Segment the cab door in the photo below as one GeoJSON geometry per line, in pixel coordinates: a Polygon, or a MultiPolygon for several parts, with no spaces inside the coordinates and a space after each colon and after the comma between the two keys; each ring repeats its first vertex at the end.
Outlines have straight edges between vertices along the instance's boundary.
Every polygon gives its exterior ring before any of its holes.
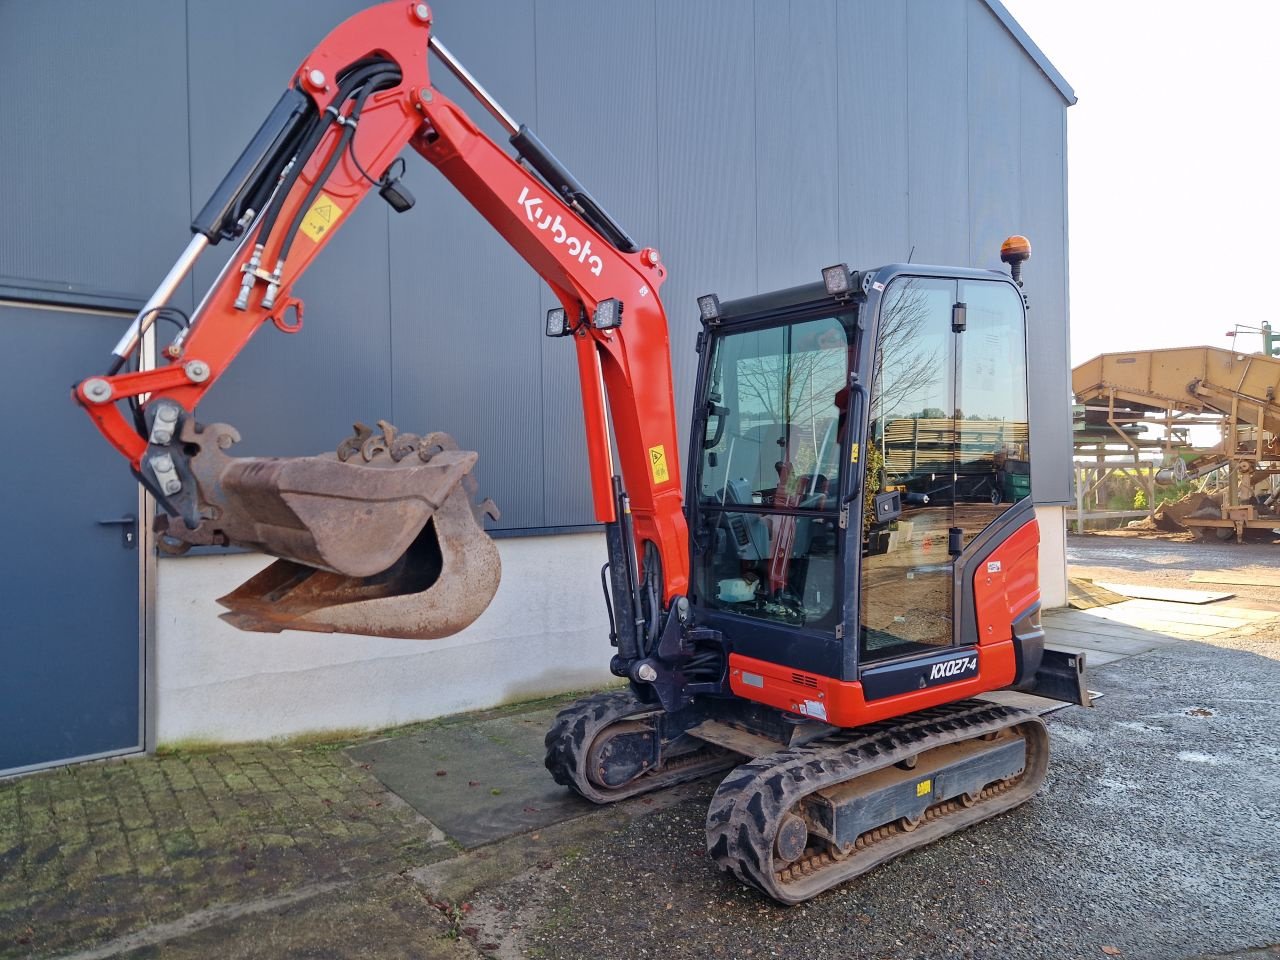
{"type": "Polygon", "coordinates": [[[872,365],[864,488],[869,503],[876,492],[898,492],[903,512],[894,522],[873,523],[873,511],[865,508],[860,593],[861,619],[859,658],[862,662],[886,660],[953,645],[953,559],[948,549],[956,514],[956,334],[951,330],[957,283],[953,279],[898,277],[889,284],[881,300],[872,365]]]}
{"type": "Polygon", "coordinates": [[[898,491],[902,502],[902,514],[890,523],[865,520],[861,571],[859,657],[863,663],[923,655],[978,641],[958,627],[963,596],[957,596],[956,565],[964,565],[968,548],[1007,508],[1031,496],[1024,307],[1018,290],[1004,279],[900,277],[891,280],[881,298],[871,377],[865,491],[869,499],[878,491],[898,491]]]}

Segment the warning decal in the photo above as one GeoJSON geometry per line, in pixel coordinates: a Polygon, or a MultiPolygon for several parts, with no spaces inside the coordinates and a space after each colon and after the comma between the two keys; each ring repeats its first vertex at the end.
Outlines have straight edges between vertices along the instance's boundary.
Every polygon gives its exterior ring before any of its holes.
{"type": "Polygon", "coordinates": [[[654,484],[668,481],[670,476],[665,453],[664,445],[658,445],[648,449],[654,484]]]}
{"type": "Polygon", "coordinates": [[[301,223],[300,230],[314,241],[319,242],[336,223],[344,211],[333,198],[321,192],[301,223]]]}

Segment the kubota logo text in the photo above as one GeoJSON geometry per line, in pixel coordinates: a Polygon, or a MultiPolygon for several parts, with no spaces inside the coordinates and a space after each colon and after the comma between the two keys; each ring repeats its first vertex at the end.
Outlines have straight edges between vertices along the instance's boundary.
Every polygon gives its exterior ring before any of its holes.
{"type": "Polygon", "coordinates": [[[590,241],[583,241],[575,236],[569,234],[559,215],[543,214],[543,199],[529,195],[528,187],[523,187],[517,202],[524,210],[528,221],[535,223],[542,230],[550,231],[555,242],[566,246],[569,254],[588,267],[595,276],[600,276],[603,268],[603,260],[591,252],[590,241]]]}
{"type": "Polygon", "coordinates": [[[930,672],[929,679],[934,680],[954,677],[976,671],[978,663],[977,655],[954,659],[933,665],[930,672]]]}

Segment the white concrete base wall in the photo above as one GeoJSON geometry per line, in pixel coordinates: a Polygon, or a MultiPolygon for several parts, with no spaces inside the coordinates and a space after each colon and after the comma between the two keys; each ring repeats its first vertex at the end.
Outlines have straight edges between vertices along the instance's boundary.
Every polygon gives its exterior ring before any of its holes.
{"type": "Polygon", "coordinates": [[[220,620],[216,600],[267,564],[267,558],[253,554],[161,560],[158,565],[156,633],[156,738],[161,744],[190,739],[244,741],[350,728],[371,729],[498,705],[505,702],[600,685],[612,679],[607,668],[612,652],[598,574],[607,554],[602,533],[497,540],[503,564],[502,585],[487,611],[463,633],[442,640],[417,641],[294,632],[259,634],[240,632],[220,620]]]}
{"type": "MultiPolygon", "coordinates": [[[[378,728],[493,706],[506,702],[596,686],[610,681],[608,627],[598,582],[606,551],[602,533],[497,540],[503,563],[502,585],[488,610],[470,627],[454,637],[428,642],[292,632],[263,634],[242,633],[220,620],[216,600],[262,568],[269,560],[253,554],[161,560],[158,566],[156,633],[156,738],[162,744],[191,739],[237,741],[275,738],[322,731],[378,728]]],[[[1066,604],[1065,508],[1039,506],[1041,598],[1046,609],[1066,604]]]]}
{"type": "Polygon", "coordinates": [[[1064,506],[1036,506],[1036,512],[1040,533],[1039,570],[1042,608],[1047,609],[1066,606],[1067,602],[1066,519],[1064,506]]]}

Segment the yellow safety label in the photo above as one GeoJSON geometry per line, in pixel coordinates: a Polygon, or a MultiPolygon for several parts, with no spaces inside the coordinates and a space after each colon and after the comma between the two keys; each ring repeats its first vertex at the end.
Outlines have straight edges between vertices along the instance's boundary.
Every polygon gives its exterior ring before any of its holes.
{"type": "Polygon", "coordinates": [[[669,470],[666,458],[664,445],[658,445],[648,449],[654,484],[667,482],[670,477],[669,470]]]}
{"type": "Polygon", "coordinates": [[[300,230],[314,241],[319,242],[336,223],[344,211],[333,198],[321,192],[301,223],[300,230]]]}
{"type": "Polygon", "coordinates": [[[857,463],[859,459],[859,443],[851,443],[851,463],[857,463]]]}
{"type": "Polygon", "coordinates": [[[917,797],[921,797],[929,795],[932,791],[932,779],[928,779],[918,783],[916,789],[917,797]]]}

